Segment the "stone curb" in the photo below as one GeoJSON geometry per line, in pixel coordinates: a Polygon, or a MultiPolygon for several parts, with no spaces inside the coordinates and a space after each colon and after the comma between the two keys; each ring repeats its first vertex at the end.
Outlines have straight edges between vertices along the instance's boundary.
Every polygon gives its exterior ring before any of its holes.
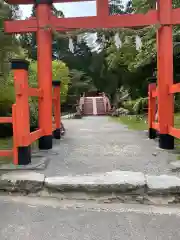
{"type": "Polygon", "coordinates": [[[161,195],[167,194],[165,195],[174,194],[179,194],[180,196],[180,178],[179,178],[175,176],[165,175],[155,176],[151,176],[147,175],[146,177],[147,191],[148,195],[156,195],[163,194],[161,195]]]}
{"type": "Polygon", "coordinates": [[[11,172],[3,174],[0,177],[0,189],[1,191],[14,192],[19,192],[34,193],[39,191],[43,188],[45,180],[45,176],[46,175],[35,172],[29,171],[24,171],[18,172],[20,171],[14,172],[11,172]]]}
{"type": "Polygon", "coordinates": [[[47,177],[45,180],[45,187],[49,189],[58,191],[62,192],[69,191],[94,192],[114,192],[139,194],[143,194],[145,185],[145,179],[144,174],[139,172],[114,171],[112,172],[108,172],[104,174],[82,175],[77,176],[51,177],[47,177]]]}
{"type": "Polygon", "coordinates": [[[175,172],[176,171],[180,171],[180,161],[174,161],[170,163],[171,170],[175,172]]]}
{"type": "Polygon", "coordinates": [[[64,176],[51,177],[47,177],[43,174],[32,171],[25,170],[27,171],[16,171],[5,173],[0,176],[0,191],[13,192],[17,192],[34,193],[39,192],[44,189],[48,190],[48,192],[58,192],[62,194],[67,192],[84,193],[117,193],[125,195],[138,196],[152,196],[167,195],[165,196],[173,195],[180,197],[180,178],[173,176],[166,175],[154,176],[146,175],[140,172],[118,171],[88,175],[64,176]]]}

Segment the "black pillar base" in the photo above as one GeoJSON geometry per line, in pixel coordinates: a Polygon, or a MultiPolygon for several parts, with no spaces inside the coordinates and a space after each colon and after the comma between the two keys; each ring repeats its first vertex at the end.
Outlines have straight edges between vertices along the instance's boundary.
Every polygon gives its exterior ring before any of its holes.
{"type": "Polygon", "coordinates": [[[31,146],[25,146],[21,147],[18,147],[18,165],[27,165],[31,163],[31,146]]]}
{"type": "Polygon", "coordinates": [[[53,137],[56,139],[61,139],[61,130],[62,129],[58,128],[54,130],[53,133],[53,137]]]}
{"type": "Polygon", "coordinates": [[[148,135],[149,139],[155,139],[157,136],[157,131],[155,129],[151,128],[149,128],[149,130],[148,135]]]}
{"type": "Polygon", "coordinates": [[[174,149],[174,137],[168,134],[159,134],[159,147],[163,149],[171,150],[174,149]]]}
{"type": "Polygon", "coordinates": [[[52,149],[52,144],[53,146],[52,141],[52,135],[47,135],[49,136],[42,136],[39,140],[39,149],[44,150],[52,149]]]}

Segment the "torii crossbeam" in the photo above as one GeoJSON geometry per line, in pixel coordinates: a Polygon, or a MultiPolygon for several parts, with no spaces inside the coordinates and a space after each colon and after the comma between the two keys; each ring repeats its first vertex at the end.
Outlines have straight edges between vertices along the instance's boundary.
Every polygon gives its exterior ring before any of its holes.
{"type": "Polygon", "coordinates": [[[157,37],[158,59],[158,84],[159,98],[158,102],[159,106],[159,115],[160,121],[159,125],[160,137],[160,144],[163,148],[164,142],[168,142],[168,132],[167,128],[168,124],[172,123],[173,115],[172,116],[173,97],[167,94],[167,86],[173,85],[173,58],[172,35],[172,25],[180,24],[180,8],[172,9],[172,0],[157,0],[157,10],[152,10],[145,14],[127,14],[111,16],[109,12],[108,0],[96,0],[97,14],[96,16],[87,17],[65,18],[58,18],[52,15],[51,8],[51,3],[72,2],[79,2],[82,0],[6,0],[7,3],[12,4],[36,4],[36,18],[31,18],[27,20],[5,21],[5,31],[8,33],[18,33],[37,32],[38,59],[38,77],[39,87],[42,89],[44,96],[39,105],[39,124],[44,130],[43,144],[50,148],[52,144],[52,121],[51,117],[52,109],[52,102],[51,104],[52,94],[51,90],[52,88],[52,51],[51,44],[52,38],[51,29],[46,28],[47,26],[51,26],[57,31],[61,31],[65,29],[74,29],[83,28],[87,29],[98,28],[142,27],[157,24],[161,26],[158,31],[157,37]],[[166,105],[166,111],[164,111],[163,105],[166,105]]]}
{"type": "MultiPolygon", "coordinates": [[[[132,14],[114,15],[109,15],[108,0],[96,0],[97,12],[97,16],[84,17],[66,18],[58,18],[50,14],[49,13],[48,20],[43,21],[41,17],[43,10],[39,10],[37,13],[37,18],[31,18],[27,20],[5,21],[5,29],[7,33],[19,33],[36,32],[38,29],[38,27],[42,27],[47,25],[51,26],[58,31],[62,31],[63,28],[72,29],[83,28],[87,29],[98,28],[118,28],[123,27],[127,28],[136,27],[141,27],[158,24],[165,25],[173,25],[180,24],[180,9],[171,9],[171,16],[168,16],[169,10],[165,9],[165,16],[163,13],[162,15],[163,9],[160,11],[156,10],[152,10],[145,14],[132,14]]],[[[41,2],[43,1],[37,0],[6,0],[10,4],[32,4],[36,2],[41,2]]],[[[78,2],[78,0],[75,1],[71,0],[54,0],[51,2],[78,2]]],[[[46,2],[50,2],[50,0],[43,0],[44,4],[46,2]]],[[[163,0],[159,0],[160,3],[163,0]]],[[[163,1],[166,7],[165,1],[163,1]]],[[[41,5],[40,9],[43,9],[41,5]]],[[[37,6],[39,7],[39,3],[37,6]]]]}

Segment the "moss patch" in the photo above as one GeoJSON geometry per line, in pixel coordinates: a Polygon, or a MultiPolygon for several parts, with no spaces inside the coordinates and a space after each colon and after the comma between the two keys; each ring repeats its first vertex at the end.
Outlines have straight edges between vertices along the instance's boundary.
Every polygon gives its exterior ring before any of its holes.
{"type": "Polygon", "coordinates": [[[148,129],[147,120],[142,116],[137,116],[134,115],[130,116],[121,116],[117,118],[112,118],[112,119],[125,125],[127,125],[128,129],[135,130],[146,130],[148,129]]]}

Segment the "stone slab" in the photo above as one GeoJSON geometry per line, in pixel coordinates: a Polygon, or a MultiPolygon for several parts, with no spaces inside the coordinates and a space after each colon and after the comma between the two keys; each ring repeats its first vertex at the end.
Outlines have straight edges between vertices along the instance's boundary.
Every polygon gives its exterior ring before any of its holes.
{"type": "Polygon", "coordinates": [[[179,171],[180,169],[180,161],[174,161],[170,163],[171,170],[174,171],[179,171]]]}
{"type": "Polygon", "coordinates": [[[166,175],[154,176],[147,175],[146,177],[147,183],[147,193],[150,194],[170,194],[174,193],[175,194],[180,193],[180,178],[179,178],[175,176],[166,175]]]}
{"type": "Polygon", "coordinates": [[[38,172],[26,171],[20,171],[22,172],[16,171],[13,172],[9,172],[1,175],[0,178],[0,189],[1,191],[16,192],[24,192],[29,193],[29,192],[33,193],[38,191],[42,189],[44,184],[45,177],[44,174],[36,173],[38,172]]]}
{"type": "Polygon", "coordinates": [[[132,193],[142,194],[144,193],[145,183],[145,178],[144,174],[139,172],[119,171],[113,171],[111,172],[103,173],[88,175],[65,176],[63,177],[59,176],[55,177],[49,177],[45,179],[45,187],[51,189],[52,191],[52,189],[60,191],[74,191],[97,192],[111,192],[132,193]]]}

